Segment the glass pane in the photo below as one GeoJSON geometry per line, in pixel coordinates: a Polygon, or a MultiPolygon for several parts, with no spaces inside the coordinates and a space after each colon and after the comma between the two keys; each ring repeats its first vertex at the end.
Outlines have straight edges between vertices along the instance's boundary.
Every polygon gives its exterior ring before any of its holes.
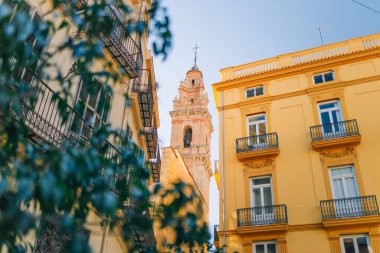
{"type": "Polygon", "coordinates": [[[342,168],[336,169],[331,169],[331,175],[334,176],[339,176],[343,175],[348,176],[354,175],[353,172],[353,168],[351,167],[346,167],[342,168]]]}
{"type": "Polygon", "coordinates": [[[321,113],[321,121],[323,122],[321,122],[323,126],[323,133],[325,134],[332,133],[333,131],[333,130],[330,120],[330,116],[328,112],[325,112],[321,113]]]}
{"type": "Polygon", "coordinates": [[[358,247],[359,251],[359,253],[369,253],[367,238],[365,237],[358,237],[357,240],[358,247]]]}
{"type": "Polygon", "coordinates": [[[325,82],[333,81],[334,79],[334,77],[333,72],[328,72],[324,74],[325,82]]]}
{"type": "Polygon", "coordinates": [[[331,112],[332,114],[333,121],[334,123],[342,121],[340,110],[335,110],[331,112]]]}
{"type": "Polygon", "coordinates": [[[261,202],[262,203],[260,192],[260,189],[258,188],[254,189],[253,190],[253,207],[257,207],[262,206],[261,202]]]}
{"type": "Polygon", "coordinates": [[[323,80],[322,75],[315,75],[314,78],[314,83],[316,84],[323,83],[323,80]]]}
{"type": "Polygon", "coordinates": [[[347,191],[347,196],[345,197],[358,197],[358,192],[356,183],[354,177],[350,177],[345,179],[347,191]]]}
{"type": "Polygon", "coordinates": [[[263,188],[264,194],[264,206],[269,206],[273,205],[272,198],[272,193],[270,185],[269,187],[265,187],[263,188]]]}
{"type": "Polygon", "coordinates": [[[270,184],[270,177],[264,177],[266,178],[253,179],[253,185],[255,186],[265,184],[270,184]]]}
{"type": "Polygon", "coordinates": [[[253,136],[257,135],[257,129],[256,131],[257,125],[253,124],[255,125],[249,125],[249,136],[253,136]]]}
{"type": "Polygon", "coordinates": [[[256,96],[263,95],[264,91],[264,88],[263,87],[259,87],[257,88],[256,89],[256,96]]]}
{"type": "Polygon", "coordinates": [[[336,102],[331,102],[333,103],[320,104],[319,107],[322,111],[324,109],[334,108],[336,106],[336,102]]]}
{"type": "Polygon", "coordinates": [[[276,243],[270,243],[268,244],[267,245],[267,253],[274,253],[278,252],[276,250],[276,243]]]}
{"type": "Polygon", "coordinates": [[[343,240],[345,253],[356,253],[355,251],[353,238],[344,238],[343,240]]]}
{"type": "Polygon", "coordinates": [[[335,179],[333,180],[333,184],[334,198],[336,198],[337,199],[347,197],[344,195],[343,182],[342,184],[342,179],[335,179]]]}
{"type": "Polygon", "coordinates": [[[256,96],[255,95],[255,89],[247,89],[246,92],[246,97],[248,98],[256,96]]]}
{"type": "Polygon", "coordinates": [[[264,244],[256,244],[255,247],[255,253],[265,253],[264,248],[264,244]]]}
{"type": "Polygon", "coordinates": [[[259,135],[263,135],[266,134],[266,126],[265,122],[261,123],[259,125],[259,135]]]}

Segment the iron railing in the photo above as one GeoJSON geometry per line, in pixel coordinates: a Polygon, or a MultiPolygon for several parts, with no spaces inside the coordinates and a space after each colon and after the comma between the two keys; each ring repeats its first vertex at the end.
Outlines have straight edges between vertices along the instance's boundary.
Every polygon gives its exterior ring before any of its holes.
{"type": "Polygon", "coordinates": [[[368,216],[379,215],[379,211],[377,202],[375,194],[369,196],[365,196],[346,198],[337,199],[329,200],[324,200],[320,201],[320,206],[322,214],[322,217],[324,220],[329,219],[350,218],[355,217],[361,217],[368,216]]]}
{"type": "MultiPolygon", "coordinates": [[[[143,231],[141,230],[136,226],[132,226],[132,230],[133,238],[135,246],[140,253],[151,252],[153,252],[156,248],[156,241],[154,233],[153,228],[151,228],[147,231],[143,231]]],[[[143,215],[145,221],[146,220],[151,220],[152,218],[148,209],[147,209],[143,215]]]]}
{"type": "Polygon", "coordinates": [[[288,223],[287,208],[285,204],[280,205],[276,205],[257,207],[238,209],[237,212],[237,227],[252,226],[262,225],[279,224],[284,224],[288,223]]]}
{"type": "Polygon", "coordinates": [[[146,127],[151,127],[152,125],[153,109],[154,102],[153,101],[153,93],[151,81],[151,75],[150,70],[146,69],[141,69],[138,77],[132,80],[132,90],[137,93],[138,93],[140,112],[142,118],[143,126],[146,127]]]}
{"type": "Polygon", "coordinates": [[[219,225],[214,225],[214,241],[219,241],[218,230],[219,232],[219,225]]]}
{"type": "MultiPolygon", "coordinates": [[[[71,145],[76,147],[85,149],[89,148],[90,142],[89,140],[93,133],[94,129],[91,124],[91,119],[87,120],[83,119],[76,111],[57,95],[45,82],[41,80],[29,69],[23,69],[21,70],[15,70],[14,74],[32,90],[36,92],[35,96],[21,99],[17,111],[12,104],[9,113],[16,120],[23,123],[26,127],[31,140],[37,143],[46,142],[58,147],[66,142],[71,145]]],[[[129,169],[122,161],[120,150],[113,145],[108,140],[104,140],[97,145],[98,152],[106,159],[111,159],[117,168],[116,180],[129,174],[129,169]]],[[[0,79],[0,86],[6,86],[11,89],[16,89],[18,84],[16,80],[12,78],[6,79],[0,79]]],[[[127,147],[141,153],[142,151],[131,141],[127,147]]]]}
{"type": "Polygon", "coordinates": [[[160,149],[159,145],[157,145],[156,158],[154,159],[149,159],[148,162],[152,176],[153,182],[160,182],[160,178],[161,164],[160,149]]]}
{"type": "Polygon", "coordinates": [[[107,15],[112,21],[112,30],[108,33],[101,36],[101,40],[102,39],[105,46],[110,52],[113,57],[120,65],[126,72],[130,78],[134,78],[138,77],[140,68],[141,69],[143,60],[140,46],[136,43],[134,39],[131,37],[130,32],[126,31],[125,26],[122,22],[123,16],[114,6],[108,5],[105,10],[107,15]]]}
{"type": "Polygon", "coordinates": [[[242,138],[236,139],[236,153],[240,153],[265,149],[274,148],[278,147],[278,136],[276,132],[272,133],[271,133],[260,135],[251,136],[242,138]]]}
{"type": "Polygon", "coordinates": [[[360,135],[359,130],[356,119],[352,119],[354,120],[350,120],[333,123],[314,126],[310,126],[311,137],[312,141],[319,141],[345,137],[352,136],[358,136],[360,135]]]}
{"type": "MultiPolygon", "coordinates": [[[[24,123],[30,132],[30,137],[35,141],[42,140],[57,146],[61,146],[66,140],[72,145],[85,144],[91,134],[92,136],[93,129],[89,121],[87,122],[58,96],[46,83],[41,80],[30,70],[26,69],[21,70],[15,70],[15,76],[21,77],[20,81],[25,83],[28,87],[37,93],[32,97],[26,97],[20,100],[20,105],[17,109],[11,106],[10,113],[16,120],[24,123]]],[[[3,79],[0,85],[5,85],[12,89],[16,89],[19,84],[13,79],[7,80],[3,79]]]]}

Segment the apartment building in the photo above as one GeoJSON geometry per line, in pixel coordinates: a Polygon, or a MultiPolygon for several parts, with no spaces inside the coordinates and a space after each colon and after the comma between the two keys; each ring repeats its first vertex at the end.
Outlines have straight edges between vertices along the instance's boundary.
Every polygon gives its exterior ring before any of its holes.
{"type": "Polygon", "coordinates": [[[378,204],[380,193],[379,181],[380,177],[380,115],[380,34],[374,34],[306,50],[227,68],[221,70],[221,81],[213,85],[215,100],[219,113],[219,167],[218,184],[220,191],[220,222],[215,244],[220,247],[226,245],[226,252],[288,253],[347,253],[380,252],[380,218],[378,204]]]}
{"type": "MultiPolygon", "coordinates": [[[[71,103],[65,105],[68,119],[64,125],[57,109],[62,100],[55,100],[58,85],[48,80],[42,80],[30,69],[21,69],[15,70],[21,79],[38,90],[36,104],[32,105],[26,101],[22,104],[21,115],[13,115],[18,120],[23,121],[30,132],[30,140],[37,145],[44,144],[54,145],[58,147],[64,142],[68,142],[74,145],[79,142],[88,142],[95,128],[103,124],[109,123],[115,129],[123,129],[127,132],[135,147],[143,153],[152,175],[148,183],[159,182],[160,166],[160,153],[158,145],[157,129],[160,121],[158,112],[155,76],[152,55],[148,45],[148,30],[140,36],[136,34],[129,34],[126,30],[126,15],[133,15],[138,20],[150,22],[147,14],[151,1],[129,1],[133,11],[127,14],[118,8],[115,1],[109,1],[105,13],[113,20],[111,33],[107,35],[99,35],[103,45],[103,51],[107,60],[111,61],[114,67],[110,69],[102,60],[98,60],[92,67],[97,71],[103,70],[115,73],[119,76],[119,82],[112,85],[112,94],[101,88],[102,84],[100,80],[98,87],[93,87],[99,92],[90,95],[80,75],[76,70],[76,64],[69,51],[62,52],[51,61],[58,64],[60,69],[74,80],[71,89],[73,96],[71,103]],[[85,107],[80,111],[74,110],[76,103],[82,103],[85,107]],[[130,98],[130,106],[127,106],[125,94],[130,98]]],[[[94,252],[127,252],[129,246],[124,243],[118,231],[110,229],[104,218],[92,212],[84,229],[86,235],[94,252]]],[[[61,252],[64,244],[64,238],[58,238],[53,228],[30,237],[30,242],[34,247],[34,252],[61,252]]],[[[58,23],[62,21],[63,16],[57,17],[49,13],[51,1],[30,0],[22,2],[21,10],[25,11],[34,22],[42,22],[46,19],[58,23]]],[[[155,248],[156,241],[152,230],[147,233],[142,233],[137,230],[130,231],[134,234],[134,245],[138,247],[140,252],[146,252],[150,249],[155,248]]],[[[116,140],[109,140],[105,145],[107,157],[116,157],[120,152],[121,144],[116,140]]],[[[43,50],[49,50],[63,43],[66,38],[64,33],[56,33],[50,38],[49,43],[43,50]]],[[[18,1],[13,0],[0,0],[0,5],[6,5],[14,12],[18,1]]],[[[93,1],[78,1],[78,12],[85,10],[87,4],[91,5],[93,1]]],[[[76,33],[76,27],[70,18],[66,18],[72,33],[76,33]]],[[[150,220],[150,214],[148,209],[145,216],[150,220]]],[[[27,43],[36,43],[33,39],[27,43]]],[[[4,84],[7,80],[0,80],[4,84]]]]}

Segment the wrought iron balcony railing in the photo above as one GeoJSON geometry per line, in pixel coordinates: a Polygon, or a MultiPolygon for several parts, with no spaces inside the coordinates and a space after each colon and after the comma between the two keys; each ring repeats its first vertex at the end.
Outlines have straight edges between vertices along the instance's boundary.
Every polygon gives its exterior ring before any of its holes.
{"type": "Polygon", "coordinates": [[[149,164],[152,176],[153,182],[160,182],[160,178],[161,164],[160,149],[159,145],[157,145],[156,158],[157,159],[150,159],[148,160],[148,164],[149,164]]]}
{"type": "MultiPolygon", "coordinates": [[[[137,251],[142,253],[147,252],[153,252],[154,249],[155,251],[156,245],[156,241],[154,233],[153,228],[151,228],[147,231],[141,231],[138,227],[134,226],[133,227],[132,231],[133,235],[133,241],[134,239],[135,247],[139,250],[137,251]]],[[[151,220],[152,218],[148,210],[147,209],[143,215],[144,216],[144,220],[151,220]]]]}
{"type": "MultiPolygon", "coordinates": [[[[28,129],[30,138],[35,142],[46,142],[59,147],[65,142],[80,148],[88,148],[90,144],[89,139],[92,135],[94,129],[91,124],[91,120],[86,121],[70,106],[55,93],[46,83],[41,80],[29,69],[22,70],[21,81],[37,92],[33,98],[27,97],[23,98],[20,102],[20,108],[16,110],[11,105],[9,113],[17,122],[22,122],[28,129]]],[[[97,146],[99,153],[107,159],[111,159],[117,167],[117,178],[129,173],[129,169],[122,162],[120,150],[113,145],[106,139],[97,146]]],[[[16,89],[17,83],[15,79],[10,78],[8,79],[0,79],[0,86],[6,86],[11,89],[16,89]]],[[[142,151],[131,141],[127,147],[141,153],[142,151]]],[[[16,71],[14,75],[18,76],[20,71],[16,71]]]]}
{"type": "Polygon", "coordinates": [[[113,23],[111,32],[101,36],[105,46],[110,52],[115,59],[126,72],[130,78],[134,78],[138,77],[140,68],[141,69],[143,60],[140,46],[138,45],[125,28],[125,26],[122,22],[123,16],[114,6],[108,5],[106,9],[106,15],[111,19],[113,23]]]}
{"type": "Polygon", "coordinates": [[[142,118],[143,126],[146,127],[151,127],[152,125],[153,109],[153,93],[151,81],[151,74],[150,70],[146,69],[141,69],[138,77],[132,80],[132,90],[137,93],[138,93],[139,100],[140,112],[142,118]]]}
{"type": "Polygon", "coordinates": [[[282,204],[283,205],[276,205],[257,207],[238,209],[237,212],[237,227],[254,226],[261,225],[280,224],[284,224],[288,223],[287,210],[286,205],[282,204]]]}
{"type": "Polygon", "coordinates": [[[359,130],[356,119],[352,119],[354,120],[350,120],[333,123],[314,126],[311,126],[310,129],[312,142],[332,139],[341,138],[352,136],[360,136],[359,130]]]}
{"type": "Polygon", "coordinates": [[[359,197],[345,198],[330,200],[324,200],[320,201],[320,204],[322,215],[323,220],[333,219],[348,218],[370,216],[379,215],[379,211],[377,202],[375,194],[368,196],[363,196],[359,197]]]}
{"type": "Polygon", "coordinates": [[[219,241],[218,230],[219,232],[219,225],[214,225],[214,241],[219,241]]]}
{"type": "Polygon", "coordinates": [[[240,153],[259,150],[274,148],[278,148],[278,136],[276,132],[272,133],[271,133],[260,135],[252,136],[236,139],[236,153],[240,153]]]}

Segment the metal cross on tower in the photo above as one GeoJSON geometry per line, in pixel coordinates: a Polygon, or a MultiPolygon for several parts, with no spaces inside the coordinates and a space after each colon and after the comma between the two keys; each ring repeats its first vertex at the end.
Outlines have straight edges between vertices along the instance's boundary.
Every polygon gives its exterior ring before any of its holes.
{"type": "Polygon", "coordinates": [[[194,60],[194,66],[198,65],[197,64],[197,52],[199,48],[197,45],[196,43],[196,45],[193,50],[194,50],[195,55],[194,60]]]}

